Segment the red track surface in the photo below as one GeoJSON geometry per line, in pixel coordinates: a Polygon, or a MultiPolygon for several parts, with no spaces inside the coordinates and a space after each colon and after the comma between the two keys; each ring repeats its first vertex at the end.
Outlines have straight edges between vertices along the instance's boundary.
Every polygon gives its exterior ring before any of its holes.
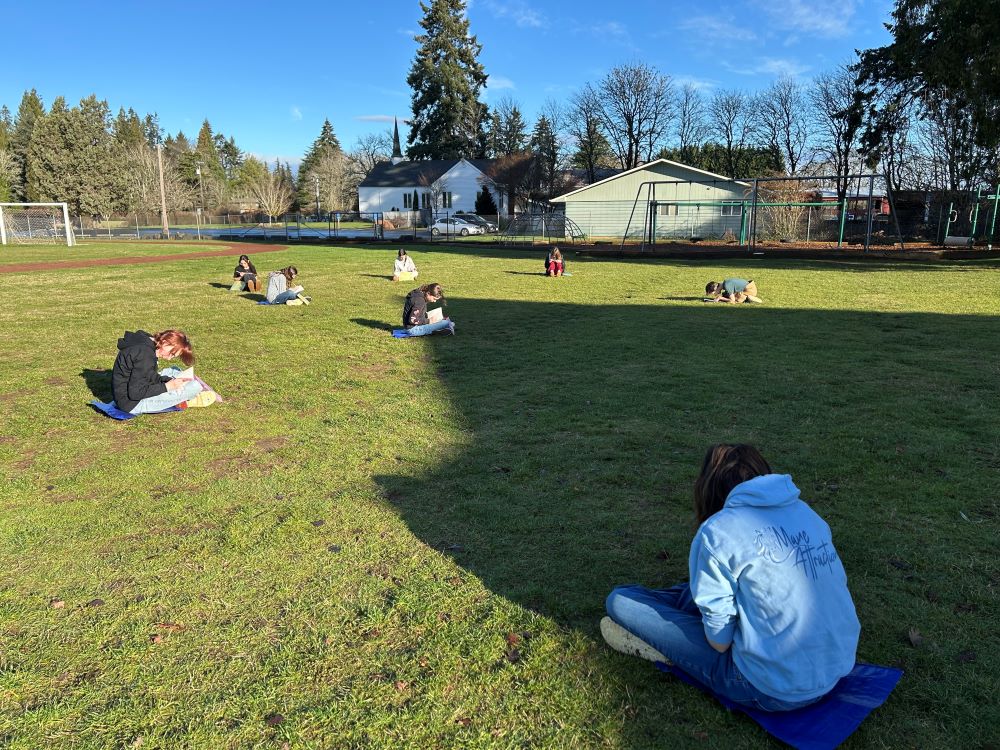
{"type": "MultiPolygon", "coordinates": [[[[40,262],[34,262],[0,265],[0,273],[13,273],[67,269],[74,269],[101,266],[143,264],[212,257],[230,256],[236,253],[249,255],[259,253],[287,250],[290,246],[284,245],[224,243],[212,243],[217,250],[150,256],[140,256],[40,262]]],[[[143,244],[177,244],[166,242],[158,243],[143,241],[143,244]]]]}

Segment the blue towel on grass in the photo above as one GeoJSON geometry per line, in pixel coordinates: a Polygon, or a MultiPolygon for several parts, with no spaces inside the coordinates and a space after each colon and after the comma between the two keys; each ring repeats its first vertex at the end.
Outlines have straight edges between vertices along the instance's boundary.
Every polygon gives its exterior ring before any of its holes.
{"type": "Polygon", "coordinates": [[[261,300],[256,303],[258,305],[271,305],[272,303],[266,299],[262,300],[261,300]]]}
{"type": "Polygon", "coordinates": [[[819,701],[803,708],[785,712],[766,712],[738,705],[714,693],[689,675],[673,666],[656,663],[657,667],[676,676],[683,681],[711,695],[730,711],[744,712],[771,735],[798,750],[832,750],[846,740],[860,725],[870,712],[884,703],[903,675],[901,670],[889,667],[857,663],[852,671],[840,680],[832,691],[819,701]]]}
{"type": "MultiPolygon", "coordinates": [[[[132,419],[138,416],[118,409],[114,402],[105,403],[98,400],[91,400],[90,405],[107,416],[119,421],[132,419]]],[[[181,408],[174,406],[159,412],[149,412],[154,414],[177,411],[181,411],[181,408]]]]}
{"type": "Polygon", "coordinates": [[[396,338],[407,338],[411,337],[410,332],[406,329],[394,329],[392,332],[392,336],[396,338]]]}

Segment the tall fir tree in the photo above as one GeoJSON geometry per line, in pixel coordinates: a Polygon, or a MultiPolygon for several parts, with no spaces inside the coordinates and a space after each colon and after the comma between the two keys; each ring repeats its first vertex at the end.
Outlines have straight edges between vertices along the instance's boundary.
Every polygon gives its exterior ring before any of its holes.
{"type": "Polygon", "coordinates": [[[510,103],[509,106],[496,107],[491,115],[488,134],[489,152],[490,159],[513,155],[524,150],[528,140],[525,123],[520,110],[516,104],[510,103]]]}
{"type": "Polygon", "coordinates": [[[482,48],[475,36],[470,36],[465,0],[431,0],[430,5],[420,2],[424,16],[419,23],[425,32],[415,37],[419,45],[407,82],[413,92],[411,102],[412,113],[407,152],[410,159],[476,158],[485,146],[484,131],[486,108],[479,100],[480,91],[486,84],[487,76],[477,58],[482,48]]]}
{"type": "Polygon", "coordinates": [[[13,128],[13,119],[7,106],[3,104],[0,108],[0,150],[7,150],[10,146],[10,139],[13,128]]]}
{"type": "Polygon", "coordinates": [[[28,185],[27,173],[28,169],[28,151],[36,122],[45,115],[45,109],[41,99],[34,88],[24,92],[18,110],[11,136],[11,153],[14,164],[14,177],[12,187],[13,197],[18,201],[38,201],[38,196],[32,193],[28,185]]]}
{"type": "Polygon", "coordinates": [[[143,123],[131,107],[127,112],[121,107],[112,125],[112,130],[114,138],[117,144],[123,147],[132,147],[146,142],[146,136],[143,123]]]}
{"type": "Polygon", "coordinates": [[[6,105],[0,107],[0,202],[9,202],[12,198],[12,188],[15,165],[10,149],[10,138],[13,127],[13,119],[6,105]]]}
{"type": "Polygon", "coordinates": [[[56,100],[50,113],[38,120],[34,128],[28,152],[28,192],[42,201],[66,201],[75,213],[107,217],[120,207],[122,192],[122,161],[114,148],[114,140],[110,128],[110,116],[107,103],[91,95],[80,102],[79,106],[68,110],[62,96],[56,100]]]}
{"type": "Polygon", "coordinates": [[[163,138],[161,129],[159,123],[158,115],[154,113],[146,115],[143,121],[143,129],[148,145],[154,148],[163,142],[163,138]]]}
{"type": "MultiPolygon", "coordinates": [[[[342,154],[342,148],[329,120],[325,119],[319,135],[304,156],[298,171],[298,182],[296,190],[296,204],[300,210],[307,210],[315,207],[315,180],[321,164],[325,165],[342,154]]],[[[336,204],[332,201],[321,200],[321,203],[336,204]]]]}
{"type": "Polygon", "coordinates": [[[533,184],[541,197],[549,197],[555,182],[556,171],[558,158],[558,143],[550,122],[546,116],[542,115],[537,120],[531,137],[530,148],[534,156],[533,165],[533,184]]]}

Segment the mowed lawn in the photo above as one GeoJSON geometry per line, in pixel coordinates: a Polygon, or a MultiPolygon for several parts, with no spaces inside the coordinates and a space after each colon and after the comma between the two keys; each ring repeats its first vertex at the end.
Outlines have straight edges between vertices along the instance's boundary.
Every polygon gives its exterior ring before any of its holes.
{"type": "MultiPolygon", "coordinates": [[[[899,688],[846,745],[855,748],[996,747],[1000,723],[998,472],[1000,468],[1000,327],[996,260],[910,264],[779,261],[569,261],[570,278],[541,277],[542,253],[413,248],[422,280],[443,283],[458,336],[399,341],[389,336],[410,285],[388,281],[395,249],[313,247],[252,256],[261,271],[295,263],[313,305],[268,308],[226,291],[235,257],[4,275],[0,329],[0,746],[15,748],[685,748],[778,748],[756,725],[637,660],[609,651],[597,632],[606,593],[619,582],[664,586],[686,578],[692,484],[707,445],[721,441],[754,442],[778,471],[789,472],[833,531],[863,626],[858,658],[905,669],[899,688]],[[94,395],[108,399],[116,341],[125,329],[181,327],[194,339],[197,372],[226,398],[214,407],[114,423],[85,406],[94,395]],[[728,274],[757,279],[765,306],[704,305],[699,301],[705,282],[728,274]]],[[[122,254],[122,245],[91,245],[94,258],[122,254]]]]}

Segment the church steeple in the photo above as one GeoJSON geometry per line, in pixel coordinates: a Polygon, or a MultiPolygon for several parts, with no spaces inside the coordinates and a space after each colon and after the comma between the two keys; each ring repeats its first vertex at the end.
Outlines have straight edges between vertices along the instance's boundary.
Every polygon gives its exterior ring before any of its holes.
{"type": "Polygon", "coordinates": [[[393,165],[400,163],[403,159],[400,143],[398,127],[398,120],[394,117],[393,151],[391,161],[393,165]]]}

